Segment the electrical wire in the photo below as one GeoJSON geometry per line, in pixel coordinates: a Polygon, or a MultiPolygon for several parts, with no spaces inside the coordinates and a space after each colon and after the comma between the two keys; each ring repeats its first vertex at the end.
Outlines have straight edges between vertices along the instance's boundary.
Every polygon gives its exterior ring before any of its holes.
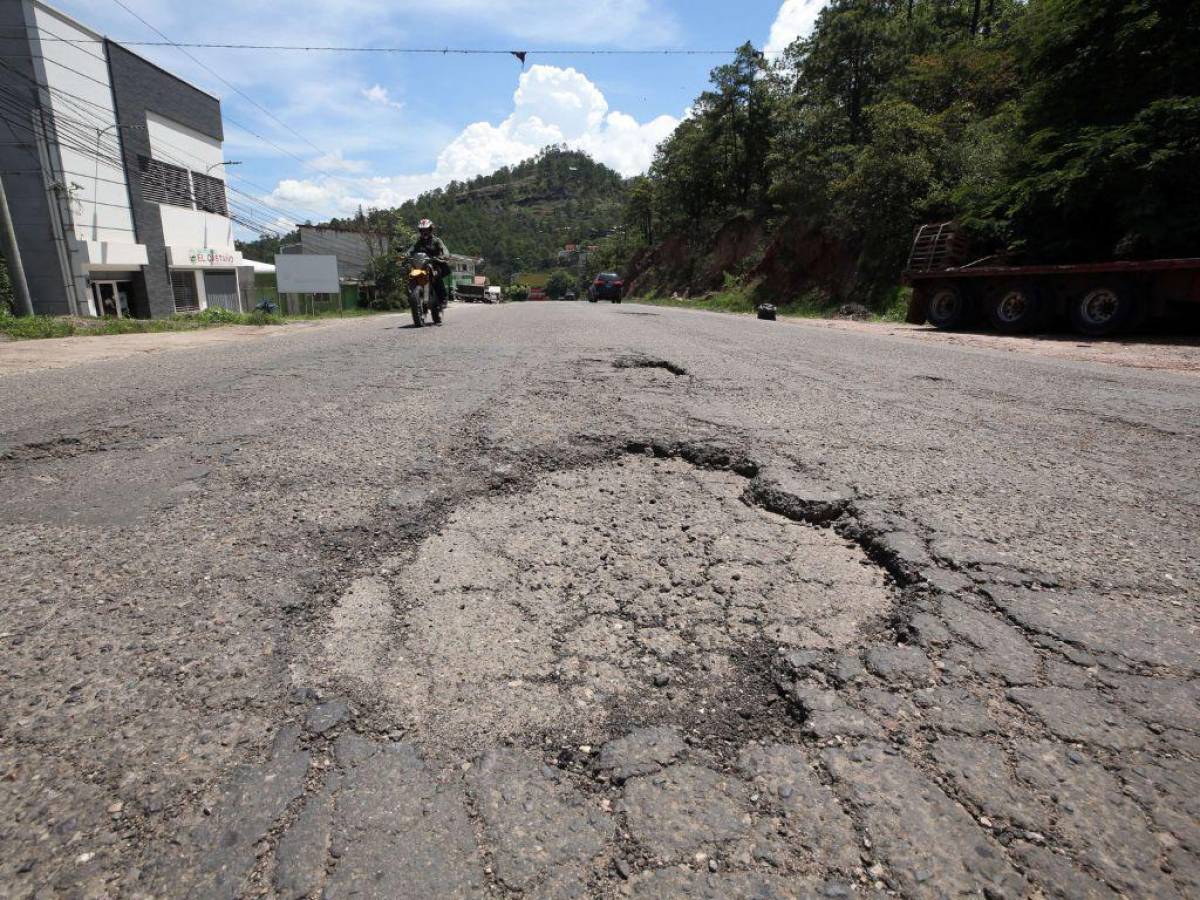
{"type": "MultiPolygon", "coordinates": [[[[111,39],[116,43],[131,47],[173,47],[177,49],[211,49],[304,52],[330,52],[376,54],[453,55],[483,55],[510,56],[515,54],[561,56],[577,55],[598,56],[733,56],[739,49],[699,48],[555,48],[514,49],[453,47],[422,47],[266,44],[173,41],[118,0],[113,1],[165,39],[160,41],[136,41],[111,39]]],[[[103,43],[104,38],[68,38],[55,36],[49,39],[77,44],[103,43]]],[[[778,55],[783,51],[759,51],[766,55],[778,55]]],[[[8,26],[19,29],[24,26],[8,26]]]]}
{"type": "MultiPolygon", "coordinates": [[[[268,216],[264,218],[261,212],[234,198],[227,198],[228,218],[234,223],[259,234],[272,234],[281,238],[285,232],[277,224],[281,217],[278,211],[264,206],[268,216]]],[[[86,145],[76,144],[62,136],[75,133],[71,123],[62,121],[60,116],[54,140],[83,154],[93,156],[98,162],[102,161],[123,168],[121,161],[104,155],[103,150],[98,154],[86,145]]],[[[0,95],[0,118],[17,139],[16,129],[23,130],[35,138],[43,136],[33,123],[22,121],[21,115],[14,119],[4,113],[14,113],[13,107],[0,95]]],[[[127,210],[133,223],[134,211],[131,205],[111,203],[90,197],[86,202],[79,199],[78,203],[127,210]]],[[[136,235],[136,228],[110,224],[104,225],[104,230],[121,232],[136,235]]],[[[30,142],[17,142],[27,149],[34,145],[30,142]]],[[[18,108],[16,112],[23,114],[29,109],[18,108]]],[[[72,172],[86,178],[96,176],[72,172]]],[[[38,161],[37,157],[30,153],[32,159],[38,161]]],[[[107,179],[111,183],[125,184],[107,179]]]]}
{"type": "Polygon", "coordinates": [[[94,53],[86,49],[82,44],[100,44],[104,42],[102,38],[79,39],[66,37],[56,32],[46,29],[44,25],[39,24],[31,28],[24,26],[9,26],[13,28],[21,28],[35,33],[38,40],[56,43],[67,43],[79,51],[97,60],[107,64],[107,59],[100,53],[94,53]]]}
{"type": "MultiPolygon", "coordinates": [[[[124,171],[126,162],[120,158],[121,150],[115,134],[105,136],[113,145],[95,148],[92,133],[119,124],[107,121],[112,110],[73,95],[66,94],[79,102],[63,101],[79,115],[92,118],[90,122],[71,118],[60,112],[50,110],[58,143],[109,168],[124,171]],[[98,110],[103,116],[97,114],[93,109],[98,110]]],[[[264,228],[269,231],[279,231],[278,222],[282,220],[294,226],[306,218],[268,201],[226,183],[227,191],[234,192],[250,202],[240,204],[242,216],[253,228],[264,228]]],[[[23,115],[30,110],[20,104],[14,108],[13,101],[23,103],[25,99],[0,85],[0,104],[10,112],[23,115]]],[[[156,155],[164,161],[188,169],[193,167],[184,161],[160,150],[156,155]]],[[[166,142],[156,140],[155,144],[164,144],[202,164],[206,161],[166,142]]],[[[120,124],[120,127],[146,131],[146,126],[120,124]]],[[[10,69],[40,87],[38,83],[0,62],[0,66],[10,69]]],[[[97,176],[89,173],[71,172],[96,181],[97,176]]],[[[227,197],[227,203],[238,204],[237,198],[227,197]]]]}
{"type": "MultiPolygon", "coordinates": [[[[349,187],[357,189],[357,185],[333,173],[327,171],[281,146],[227,115],[223,115],[223,120],[236,127],[279,152],[324,176],[340,182],[349,187]]],[[[111,85],[63,63],[38,54],[31,54],[27,56],[0,56],[0,64],[30,81],[27,76],[2,61],[9,59],[25,59],[29,58],[42,59],[87,80],[111,89],[111,85]]],[[[325,156],[331,155],[300,135],[259,104],[187,52],[185,54],[250,102],[311,146],[319,153],[325,156]]],[[[118,5],[122,5],[119,0],[114,0],[118,5]]],[[[140,19],[136,14],[130,11],[132,15],[140,19]]],[[[34,82],[40,88],[44,86],[34,82]]],[[[147,27],[154,28],[147,23],[147,27]]]]}
{"type": "MultiPolygon", "coordinates": [[[[201,60],[172,40],[163,32],[125,4],[122,0],[111,0],[116,4],[162,38],[168,45],[173,46],[194,62],[290,133],[301,140],[322,156],[331,155],[281,119],[201,60]]],[[[316,171],[354,187],[350,182],[323,170],[318,166],[276,146],[277,150],[284,152],[316,171]]],[[[255,133],[231,119],[230,122],[250,133],[255,133]]],[[[261,140],[267,139],[254,135],[261,140]]]]}
{"type": "MultiPolygon", "coordinates": [[[[55,116],[55,135],[46,137],[84,157],[123,171],[125,167],[123,160],[89,143],[91,136],[85,129],[91,126],[59,116],[55,116]]],[[[279,227],[279,220],[290,221],[281,212],[246,193],[249,203],[235,197],[227,197],[226,201],[231,220],[258,233],[274,233],[281,237],[285,230],[279,227]]],[[[43,136],[35,125],[23,120],[28,108],[13,105],[0,87],[0,118],[10,130],[19,129],[36,138],[43,136]]],[[[133,216],[133,208],[128,204],[116,204],[92,198],[78,202],[128,210],[133,216]]],[[[99,180],[97,175],[72,170],[70,174],[76,174],[85,179],[99,180]]],[[[137,233],[133,230],[112,225],[106,229],[137,233]]],[[[125,184],[111,179],[103,179],[108,183],[125,184]]],[[[33,146],[30,142],[18,142],[27,148],[33,146]]],[[[293,228],[298,222],[290,222],[293,228]]]]}
{"type": "MultiPolygon", "coordinates": [[[[123,129],[146,131],[146,126],[109,121],[115,115],[111,108],[60,88],[44,85],[0,60],[0,66],[25,80],[36,88],[48,90],[52,95],[51,100],[58,99],[80,116],[89,116],[96,121],[95,128],[117,126],[123,129]]],[[[295,211],[269,200],[264,200],[249,192],[238,191],[245,196],[259,201],[276,214],[281,213],[295,224],[313,216],[320,218],[325,214],[315,210],[297,207],[308,215],[299,215],[295,211]]],[[[245,184],[269,195],[271,190],[253,182],[236,172],[227,172],[226,176],[231,176],[240,183],[245,184]]],[[[207,162],[160,138],[156,138],[155,143],[172,149],[202,163],[207,162]]],[[[116,165],[106,162],[110,167],[124,170],[124,162],[119,160],[116,165]]],[[[182,163],[176,159],[164,159],[169,162],[182,163]]],[[[232,191],[237,189],[227,183],[232,191]]]]}

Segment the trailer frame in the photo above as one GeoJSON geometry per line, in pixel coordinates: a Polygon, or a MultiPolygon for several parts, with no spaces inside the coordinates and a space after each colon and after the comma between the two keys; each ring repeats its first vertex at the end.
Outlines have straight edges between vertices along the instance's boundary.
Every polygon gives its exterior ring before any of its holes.
{"type": "Polygon", "coordinates": [[[1091,336],[1108,336],[1165,313],[1175,304],[1200,304],[1200,258],[1107,261],[1086,263],[1008,265],[995,255],[964,263],[968,247],[955,222],[945,222],[921,226],[916,232],[902,283],[913,288],[905,320],[913,324],[929,323],[948,331],[968,327],[985,317],[1001,333],[1021,333],[1044,326],[1052,317],[1066,315],[1077,332],[1091,336]]]}

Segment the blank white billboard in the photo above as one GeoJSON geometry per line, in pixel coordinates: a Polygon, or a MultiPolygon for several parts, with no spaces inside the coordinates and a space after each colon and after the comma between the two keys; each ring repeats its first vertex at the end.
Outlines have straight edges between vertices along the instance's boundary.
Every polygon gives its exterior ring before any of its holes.
{"type": "Polygon", "coordinates": [[[275,256],[277,287],[278,293],[317,294],[337,294],[341,292],[338,277],[337,257],[332,255],[279,254],[275,256]]]}

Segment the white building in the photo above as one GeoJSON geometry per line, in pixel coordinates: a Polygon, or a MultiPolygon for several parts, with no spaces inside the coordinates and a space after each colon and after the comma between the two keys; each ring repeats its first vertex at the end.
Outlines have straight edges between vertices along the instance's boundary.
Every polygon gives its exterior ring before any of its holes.
{"type": "Polygon", "coordinates": [[[220,101],[38,0],[6,0],[0,4],[0,114],[14,139],[0,147],[0,165],[35,311],[50,314],[164,316],[217,304],[238,310],[240,253],[235,249],[223,175],[222,128],[220,101]]]}

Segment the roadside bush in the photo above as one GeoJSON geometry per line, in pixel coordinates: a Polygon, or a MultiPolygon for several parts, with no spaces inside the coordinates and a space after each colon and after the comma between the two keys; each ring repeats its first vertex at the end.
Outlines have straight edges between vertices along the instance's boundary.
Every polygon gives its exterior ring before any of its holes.
{"type": "Polygon", "coordinates": [[[69,336],[75,333],[74,323],[66,318],[47,316],[14,316],[5,309],[0,308],[0,331],[12,338],[18,340],[48,338],[69,336]]]}
{"type": "Polygon", "coordinates": [[[243,321],[244,317],[240,314],[221,307],[210,307],[200,312],[196,317],[197,321],[205,325],[237,324],[243,321]]]}
{"type": "Polygon", "coordinates": [[[819,318],[833,316],[839,304],[828,291],[820,287],[813,287],[782,305],[781,310],[784,315],[790,315],[805,318],[819,318]]]}
{"type": "Polygon", "coordinates": [[[280,325],[285,324],[286,319],[282,316],[257,310],[246,315],[243,320],[245,324],[254,325],[280,325]]]}
{"type": "Polygon", "coordinates": [[[406,290],[407,286],[407,271],[399,254],[385,254],[375,258],[372,262],[376,290],[367,302],[368,308],[378,311],[386,311],[407,308],[406,290]]]}
{"type": "Polygon", "coordinates": [[[389,311],[407,308],[407,304],[402,293],[396,292],[387,294],[378,291],[368,299],[366,303],[367,308],[374,311],[389,311]]]}

